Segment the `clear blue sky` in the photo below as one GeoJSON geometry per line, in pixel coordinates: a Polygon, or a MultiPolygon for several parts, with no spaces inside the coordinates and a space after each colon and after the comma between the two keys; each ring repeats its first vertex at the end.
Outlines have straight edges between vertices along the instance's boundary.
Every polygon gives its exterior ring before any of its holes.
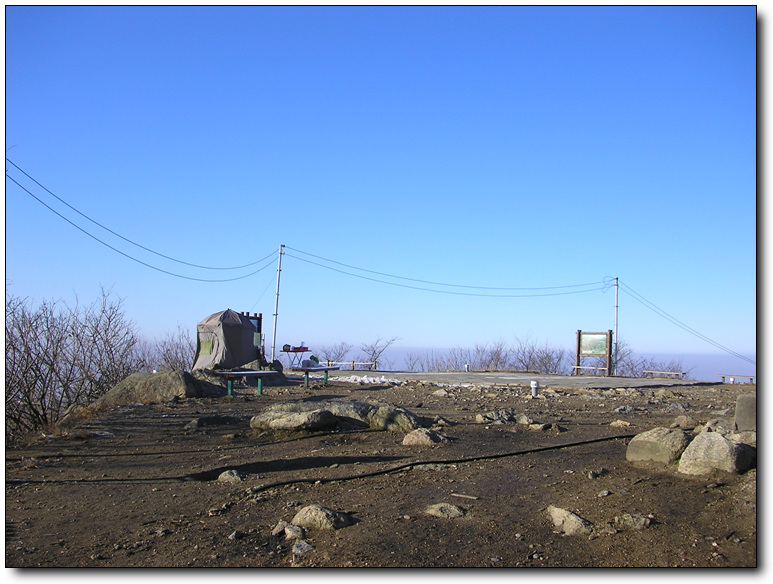
{"type": "Polygon", "coordinates": [[[149,339],[195,323],[224,308],[264,313],[270,347],[278,248],[284,243],[277,342],[315,346],[398,337],[402,347],[456,347],[526,338],[572,348],[576,331],[614,328],[614,288],[550,288],[620,279],[619,336],[640,352],[715,353],[717,348],[648,309],[631,291],[706,337],[741,354],[757,352],[756,9],[752,7],[357,8],[5,7],[6,157],[6,272],[6,292],[35,299],[92,302],[103,285],[125,300],[126,313],[149,339]],[[135,243],[180,261],[219,268],[262,262],[237,270],[206,270],[164,259],[109,233],[58,201],[18,168],[86,216],[135,243]],[[50,211],[7,177],[11,177],[78,226],[127,255],[110,250],[50,211]],[[246,278],[221,283],[187,280],[141,265],[126,255],[163,270],[198,279],[246,278]],[[487,290],[482,288],[542,288],[538,290],[487,290]]]}

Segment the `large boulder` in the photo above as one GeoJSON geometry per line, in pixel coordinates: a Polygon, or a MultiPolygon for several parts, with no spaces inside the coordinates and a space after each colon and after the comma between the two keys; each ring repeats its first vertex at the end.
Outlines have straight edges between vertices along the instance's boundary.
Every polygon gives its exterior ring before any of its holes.
{"type": "Polygon", "coordinates": [[[308,529],[320,529],[331,530],[338,529],[352,525],[356,522],[350,515],[327,508],[317,504],[313,504],[302,508],[294,517],[291,521],[291,524],[308,529]]]}
{"type": "Polygon", "coordinates": [[[427,446],[431,446],[436,444],[448,442],[448,438],[433,430],[424,428],[421,428],[408,433],[404,438],[402,444],[404,445],[427,446]]]}
{"type": "Polygon", "coordinates": [[[565,535],[573,535],[577,534],[586,535],[591,534],[593,530],[593,524],[580,516],[567,510],[550,505],[546,510],[548,515],[552,521],[554,526],[557,531],[565,535]]]}
{"type": "Polygon", "coordinates": [[[430,505],[425,508],[425,514],[430,515],[444,519],[452,519],[464,516],[466,511],[460,507],[447,503],[443,502],[431,505],[430,505]]]}
{"type": "Polygon", "coordinates": [[[748,470],[754,463],[754,449],[742,443],[737,443],[716,432],[703,432],[696,436],[682,454],[679,463],[678,472],[691,475],[702,475],[709,474],[716,470],[736,474],[748,470]]]}
{"type": "Polygon", "coordinates": [[[179,371],[164,373],[134,373],[122,381],[90,405],[93,409],[101,410],[134,403],[162,403],[178,399],[194,397],[214,397],[226,395],[227,391],[224,387],[211,383],[200,381],[188,372],[179,371]]]}
{"type": "Polygon", "coordinates": [[[690,441],[688,435],[682,430],[678,428],[666,428],[658,427],[636,435],[630,442],[626,451],[626,460],[631,461],[649,461],[669,464],[678,460],[690,441]]]}
{"type": "Polygon", "coordinates": [[[422,427],[422,420],[417,416],[404,408],[388,404],[369,404],[360,402],[326,401],[305,401],[274,404],[268,407],[260,414],[252,418],[250,426],[257,429],[268,429],[267,420],[279,418],[287,418],[287,414],[322,410],[326,411],[341,422],[364,426],[377,430],[397,431],[407,433],[422,427]]]}
{"type": "Polygon", "coordinates": [[[743,432],[756,431],[756,393],[752,393],[742,394],[737,397],[734,419],[734,428],[736,432],[743,432]]]}
{"type": "Polygon", "coordinates": [[[250,426],[255,429],[262,430],[313,431],[328,429],[335,427],[339,423],[339,419],[333,415],[330,411],[323,409],[316,409],[316,410],[297,412],[275,411],[265,411],[251,419],[250,426]]]}

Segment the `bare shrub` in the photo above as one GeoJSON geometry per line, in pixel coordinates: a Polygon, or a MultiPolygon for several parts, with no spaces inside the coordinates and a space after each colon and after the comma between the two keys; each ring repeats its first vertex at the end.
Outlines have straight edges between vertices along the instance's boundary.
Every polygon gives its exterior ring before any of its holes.
{"type": "Polygon", "coordinates": [[[138,340],[134,323],[125,319],[122,299],[114,300],[108,291],[103,288],[99,299],[89,306],[81,307],[77,304],[72,308],[60,301],[44,301],[36,308],[28,300],[6,294],[6,440],[12,442],[23,434],[49,427],[72,405],[88,403],[106,392],[121,380],[143,367],[133,349],[138,340]]]}
{"type": "Polygon", "coordinates": [[[328,346],[324,346],[320,349],[320,353],[324,361],[333,362],[342,362],[352,348],[351,344],[342,341],[334,345],[328,346]]]}
{"type": "Polygon", "coordinates": [[[178,324],[176,332],[166,334],[158,343],[158,353],[161,363],[160,371],[190,371],[194,363],[196,348],[195,339],[191,335],[183,326],[178,324]]]}
{"type": "Polygon", "coordinates": [[[398,340],[398,337],[393,337],[386,340],[379,337],[376,340],[370,343],[362,343],[359,348],[362,352],[360,359],[365,362],[370,362],[374,363],[373,368],[378,370],[378,362],[384,353],[392,344],[398,340]]]}
{"type": "MultiPolygon", "coordinates": [[[[630,345],[626,341],[621,339],[617,345],[617,360],[615,364],[615,375],[623,377],[646,377],[648,374],[643,371],[658,371],[679,373],[683,372],[689,374],[690,370],[685,371],[681,360],[659,361],[642,356],[637,356],[630,345]]],[[[602,358],[597,358],[593,360],[593,366],[606,367],[606,359],[602,358]]]]}

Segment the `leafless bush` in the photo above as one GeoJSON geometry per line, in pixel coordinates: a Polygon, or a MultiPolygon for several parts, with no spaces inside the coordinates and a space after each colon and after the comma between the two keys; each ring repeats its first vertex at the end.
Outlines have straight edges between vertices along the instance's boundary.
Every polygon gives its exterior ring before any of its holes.
{"type": "MultiPolygon", "coordinates": [[[[615,375],[623,377],[644,377],[649,375],[643,371],[658,371],[680,373],[684,372],[689,374],[689,370],[685,371],[681,360],[660,361],[650,358],[642,356],[637,356],[630,345],[624,340],[619,340],[617,347],[617,360],[615,366],[615,375]]],[[[602,358],[598,358],[593,361],[593,366],[606,367],[606,359],[602,358]]]]}
{"type": "Polygon", "coordinates": [[[345,342],[341,342],[330,346],[324,346],[320,349],[320,353],[324,361],[337,362],[342,362],[352,348],[352,345],[345,342]]]}
{"type": "Polygon", "coordinates": [[[374,363],[374,369],[378,369],[378,361],[389,346],[398,340],[398,337],[393,337],[387,340],[378,337],[376,340],[370,343],[363,343],[359,346],[362,353],[359,359],[365,362],[370,362],[374,363]]]}
{"type": "Polygon", "coordinates": [[[123,300],[112,300],[109,292],[103,288],[99,299],[89,306],[81,308],[78,304],[71,308],[61,301],[44,301],[35,309],[27,299],[6,295],[6,440],[12,442],[23,434],[52,426],[71,405],[88,403],[103,394],[128,375],[140,369],[142,364],[134,350],[137,338],[134,322],[127,321],[123,311],[123,300]]]}
{"type": "Polygon", "coordinates": [[[444,352],[433,349],[427,350],[422,353],[410,353],[404,361],[408,370],[431,371],[492,370],[492,371],[513,369],[533,371],[543,373],[567,373],[569,369],[569,354],[567,350],[549,346],[546,342],[541,346],[527,339],[524,341],[518,340],[515,347],[510,347],[503,341],[487,344],[477,344],[472,348],[457,347],[444,352]]]}
{"type": "Polygon", "coordinates": [[[158,343],[158,352],[162,366],[157,370],[170,371],[190,371],[193,365],[196,349],[195,337],[193,338],[188,330],[178,324],[176,332],[172,333],[167,333],[158,343]]]}

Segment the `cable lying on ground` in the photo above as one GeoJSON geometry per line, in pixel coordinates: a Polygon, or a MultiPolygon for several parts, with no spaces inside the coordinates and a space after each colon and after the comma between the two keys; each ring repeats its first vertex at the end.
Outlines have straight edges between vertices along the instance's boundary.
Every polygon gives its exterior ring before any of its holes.
{"type": "Polygon", "coordinates": [[[457,459],[420,461],[408,463],[385,469],[349,476],[330,478],[302,478],[285,480],[263,485],[259,485],[250,489],[253,494],[277,487],[305,483],[320,484],[361,479],[400,471],[409,468],[429,464],[457,464],[502,458],[566,448],[607,441],[621,439],[633,438],[637,434],[622,434],[620,435],[610,436],[582,441],[511,452],[457,459]]]}

